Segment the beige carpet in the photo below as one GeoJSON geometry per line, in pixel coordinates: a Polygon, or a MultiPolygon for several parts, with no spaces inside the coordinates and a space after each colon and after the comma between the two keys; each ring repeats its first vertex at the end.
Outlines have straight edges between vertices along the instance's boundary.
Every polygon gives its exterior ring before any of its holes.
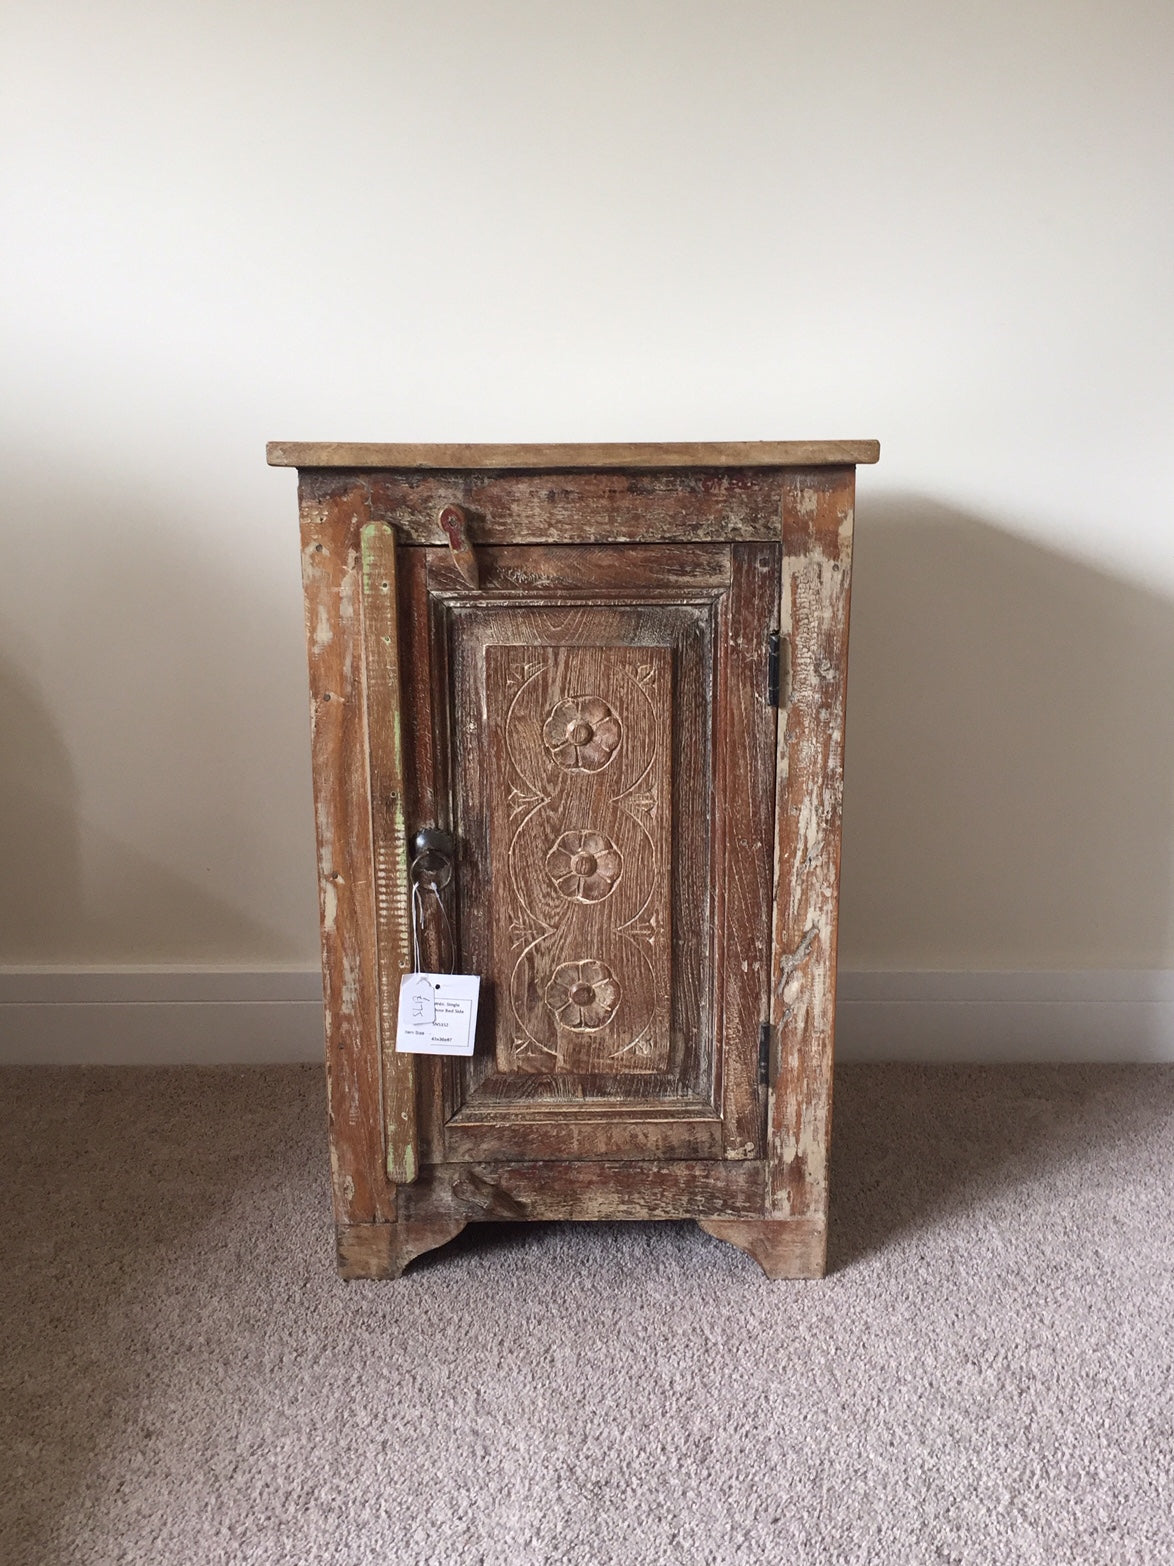
{"type": "Polygon", "coordinates": [[[216,1563],[581,1563],[590,1566],[714,1563],[1169,1565],[1174,1561],[1174,1071],[1162,1068],[854,1068],[839,1073],[831,1278],[822,1283],[769,1285],[747,1258],[687,1225],[478,1227],[394,1284],[339,1284],[331,1268],[321,1078],[315,1069],[4,1072],[0,1556],[5,1566],[212,1566],[216,1563]]]}

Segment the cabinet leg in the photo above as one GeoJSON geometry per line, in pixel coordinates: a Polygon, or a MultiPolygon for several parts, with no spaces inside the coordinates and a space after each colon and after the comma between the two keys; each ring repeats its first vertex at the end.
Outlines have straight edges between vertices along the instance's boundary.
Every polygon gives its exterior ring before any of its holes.
{"type": "Polygon", "coordinates": [[[774,1219],[750,1220],[698,1219],[698,1224],[705,1231],[736,1246],[754,1259],[769,1279],[810,1279],[824,1276],[826,1269],[826,1227],[822,1221],[807,1219],[774,1219]]]}
{"type": "Polygon", "coordinates": [[[465,1227],[466,1220],[442,1218],[433,1220],[339,1226],[337,1230],[337,1259],[340,1276],[345,1279],[397,1279],[413,1259],[448,1242],[465,1227]]]}

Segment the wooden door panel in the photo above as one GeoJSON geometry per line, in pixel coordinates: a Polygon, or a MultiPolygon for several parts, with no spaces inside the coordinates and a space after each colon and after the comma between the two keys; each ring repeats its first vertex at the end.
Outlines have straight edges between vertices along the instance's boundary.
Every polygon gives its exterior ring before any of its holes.
{"type": "MultiPolygon", "coordinates": [[[[760,1149],[757,1085],[758,1017],[725,1005],[727,968],[765,975],[769,953],[769,870],[759,899],[744,896],[746,847],[765,848],[773,822],[770,789],[734,788],[735,809],[718,803],[727,779],[747,771],[747,755],[772,751],[775,716],[765,699],[765,647],[777,608],[778,546],[712,544],[674,547],[498,548],[479,550],[480,587],[471,590],[453,569],[447,550],[407,549],[403,603],[414,624],[409,668],[428,681],[432,719],[420,743],[433,775],[416,793],[461,842],[454,904],[459,969],[483,976],[477,1048],[471,1062],[424,1062],[425,1156],[432,1161],[591,1157],[754,1158],[760,1149]]],[[[408,706],[422,724],[427,707],[417,687],[408,706]]]]}
{"type": "Polygon", "coordinates": [[[671,1010],[670,830],[671,826],[672,654],[670,647],[542,647],[487,645],[485,683],[492,769],[487,822],[495,895],[491,910],[493,970],[498,986],[496,1054],[498,1071],[540,1074],[662,1072],[669,1066],[671,1010]]]}
{"type": "MultiPolygon", "coordinates": [[[[510,1105],[657,1104],[688,1099],[715,1119],[712,997],[711,821],[713,805],[712,683],[726,593],[708,588],[698,601],[660,605],[602,602],[562,605],[464,601],[448,604],[446,637],[452,688],[453,821],[462,844],[459,899],[462,958],[483,976],[483,1012],[478,1052],[465,1070],[459,1108],[510,1113],[510,1105]],[[657,781],[666,816],[650,846],[673,847],[662,863],[651,912],[659,921],[660,1017],[659,1058],[640,1059],[645,1069],[630,1069],[590,1043],[591,1032],[545,1026],[540,1043],[562,1036],[562,1057],[575,1068],[517,1057],[518,1022],[512,973],[522,950],[508,924],[510,881],[506,858],[513,834],[507,823],[515,771],[487,691],[504,650],[506,664],[519,648],[533,648],[539,665],[551,656],[577,674],[603,672],[603,659],[615,661],[607,692],[630,709],[640,696],[619,689],[622,671],[659,670],[682,721],[657,713],[662,759],[657,781]]],[[[609,813],[623,816],[605,796],[613,769],[649,759],[650,735],[620,729],[621,740],[608,766],[570,780],[575,794],[600,790],[600,805],[630,850],[640,834],[614,825],[609,813]]],[[[559,696],[583,694],[576,688],[553,691],[548,678],[537,682],[535,718],[545,727],[559,696]],[[547,712],[536,712],[544,692],[552,697],[547,712]]],[[[535,1012],[561,963],[529,964],[518,978],[535,986],[535,1012]]],[[[604,1030],[613,1054],[641,1030],[619,1037],[622,1005],[604,1030]]],[[[637,951],[629,940],[616,936],[628,972],[636,971],[637,951]]],[[[571,818],[545,847],[542,862],[561,834],[593,827],[571,818]]],[[[567,961],[590,961],[597,953],[567,950],[567,961]]],[[[561,769],[552,756],[543,762],[542,779],[561,769]]],[[[655,988],[656,965],[645,980],[646,994],[655,988]]],[[[571,934],[582,921],[572,919],[560,927],[571,934]]],[[[553,887],[544,908],[555,913],[553,887]]],[[[593,917],[610,920],[610,909],[600,909],[593,917]]],[[[606,992],[605,1006],[623,999],[606,992]]]]}

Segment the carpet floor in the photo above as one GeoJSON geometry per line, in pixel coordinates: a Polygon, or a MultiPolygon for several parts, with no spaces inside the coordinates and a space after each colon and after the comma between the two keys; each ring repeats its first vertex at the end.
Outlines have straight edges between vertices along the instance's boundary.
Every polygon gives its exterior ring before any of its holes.
{"type": "Polygon", "coordinates": [[[1169,1566],[1174,1560],[1174,1072],[1170,1068],[856,1066],[838,1072],[830,1278],[820,1283],[767,1283],[752,1261],[689,1224],[475,1226],[395,1283],[343,1285],[333,1274],[321,1073],[312,1068],[144,1070],[34,1069],[1,1072],[4,1206],[0,1276],[0,1559],[8,1566],[335,1566],[548,1566],[740,1566],[744,1563],[924,1566],[1169,1566]]]}

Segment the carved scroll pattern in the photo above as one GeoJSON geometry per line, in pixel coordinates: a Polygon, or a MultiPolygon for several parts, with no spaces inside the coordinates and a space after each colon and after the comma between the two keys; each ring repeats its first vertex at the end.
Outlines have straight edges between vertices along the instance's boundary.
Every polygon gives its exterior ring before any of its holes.
{"type": "Polygon", "coordinates": [[[663,1072],[669,1061],[671,949],[670,911],[672,651],[666,647],[490,647],[485,648],[487,710],[494,763],[489,804],[497,1066],[505,1073],[663,1072]]]}

